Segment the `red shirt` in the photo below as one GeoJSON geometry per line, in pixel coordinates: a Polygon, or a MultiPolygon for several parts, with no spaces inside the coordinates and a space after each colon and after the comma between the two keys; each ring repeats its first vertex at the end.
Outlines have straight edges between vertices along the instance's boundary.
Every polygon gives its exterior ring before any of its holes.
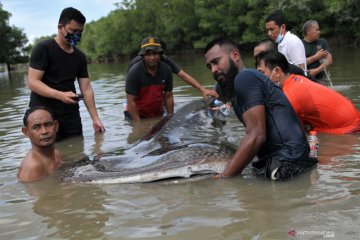
{"type": "Polygon", "coordinates": [[[342,134],[360,132],[360,114],[351,101],[339,93],[329,88],[314,82],[300,75],[290,75],[288,79],[286,79],[282,87],[285,94],[288,98],[295,111],[303,124],[309,124],[314,131],[337,134],[342,134]]]}
{"type": "Polygon", "coordinates": [[[130,94],[136,96],[135,101],[140,117],[143,118],[159,116],[163,113],[164,99],[164,93],[172,91],[173,85],[172,71],[170,67],[164,62],[160,62],[155,76],[152,76],[147,70],[145,65],[143,61],[136,63],[130,67],[127,74],[125,90],[127,94],[130,94]]]}

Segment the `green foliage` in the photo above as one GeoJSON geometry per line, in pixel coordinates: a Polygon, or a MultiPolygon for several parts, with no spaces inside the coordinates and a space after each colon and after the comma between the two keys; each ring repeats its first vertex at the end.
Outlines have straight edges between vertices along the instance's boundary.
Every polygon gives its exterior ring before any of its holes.
{"type": "Polygon", "coordinates": [[[9,64],[20,63],[26,62],[28,59],[27,54],[28,48],[25,46],[28,41],[26,36],[21,29],[14,26],[12,27],[8,25],[8,20],[11,15],[10,13],[2,9],[2,6],[0,2],[0,63],[5,63],[9,64]]]}
{"type": "Polygon", "coordinates": [[[332,22],[333,33],[336,34],[345,39],[349,38],[352,39],[359,40],[360,36],[360,2],[357,0],[342,0],[344,1],[336,0],[330,0],[324,1],[324,5],[328,10],[329,14],[333,17],[331,18],[337,20],[332,22]]]}
{"type": "MultiPolygon", "coordinates": [[[[322,36],[331,40],[335,39],[342,43],[360,41],[360,2],[356,0],[319,0],[315,1],[307,0],[124,0],[116,3],[117,9],[111,12],[107,16],[95,21],[86,24],[83,36],[79,46],[91,59],[99,61],[111,61],[123,56],[135,55],[139,50],[141,40],[150,35],[159,36],[166,44],[166,52],[179,52],[189,49],[201,49],[211,40],[217,37],[228,37],[233,39],[241,45],[249,45],[267,37],[264,31],[266,16],[275,10],[282,10],[287,17],[289,29],[302,38],[302,27],[305,20],[314,19],[318,21],[321,28],[322,36]]],[[[24,44],[26,37],[21,34],[21,30],[6,25],[10,13],[2,10],[0,5],[0,61],[4,61],[4,57],[21,55],[26,49],[21,50],[21,44],[24,44]],[[11,35],[17,40],[10,46],[8,41],[11,35]],[[7,49],[14,48],[10,55],[7,49]]],[[[35,44],[45,37],[36,40],[35,44]]]]}

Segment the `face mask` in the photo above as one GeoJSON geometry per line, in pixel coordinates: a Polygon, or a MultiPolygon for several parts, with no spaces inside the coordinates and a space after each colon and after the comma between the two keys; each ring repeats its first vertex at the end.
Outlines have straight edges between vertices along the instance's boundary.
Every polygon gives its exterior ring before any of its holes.
{"type": "MultiPolygon", "coordinates": [[[[272,77],[276,69],[277,68],[274,68],[271,74],[269,79],[272,81],[272,77]]],[[[276,81],[278,82],[274,82],[275,85],[279,87],[280,87],[280,80],[276,81]]]]}
{"type": "Polygon", "coordinates": [[[277,43],[279,43],[283,40],[284,36],[281,32],[282,28],[281,26],[280,29],[279,34],[276,40],[274,41],[277,43]]]}
{"type": "Polygon", "coordinates": [[[64,36],[67,41],[69,42],[72,47],[75,47],[80,40],[82,35],[81,33],[77,34],[73,33],[68,33],[65,29],[64,27],[64,29],[67,34],[68,35],[64,36]]]}

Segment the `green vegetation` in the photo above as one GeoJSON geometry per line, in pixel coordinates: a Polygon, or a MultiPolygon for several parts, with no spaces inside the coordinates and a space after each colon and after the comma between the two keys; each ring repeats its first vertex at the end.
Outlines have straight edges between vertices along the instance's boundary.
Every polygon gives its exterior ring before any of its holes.
{"type": "MultiPolygon", "coordinates": [[[[86,24],[80,47],[93,61],[112,61],[124,56],[132,55],[137,53],[142,39],[150,35],[155,35],[163,39],[166,43],[168,52],[179,53],[188,50],[196,50],[201,49],[212,39],[216,37],[225,36],[232,38],[242,45],[247,46],[267,37],[264,31],[264,20],[267,15],[275,10],[282,10],[286,15],[292,32],[302,37],[302,24],[309,19],[316,19],[321,26],[322,36],[328,39],[331,45],[352,43],[356,45],[360,39],[360,2],[356,0],[321,0],[315,1],[305,0],[168,0],[123,0],[116,4],[117,9],[111,12],[107,16],[95,21],[86,24]]],[[[7,53],[3,54],[2,33],[0,34],[0,62],[4,61],[3,56],[12,56],[7,53]]],[[[21,31],[14,26],[11,30],[21,36],[21,31]]],[[[0,7],[0,25],[2,21],[4,12],[0,7]]]]}
{"type": "Polygon", "coordinates": [[[28,60],[27,54],[30,48],[25,46],[28,41],[26,35],[22,31],[22,30],[14,26],[10,27],[8,24],[8,20],[11,15],[10,13],[2,9],[2,5],[0,2],[0,63],[5,63],[9,66],[10,64],[27,62],[28,60]]]}
{"type": "Polygon", "coordinates": [[[101,61],[114,60],[121,56],[137,53],[142,38],[151,35],[155,35],[161,38],[166,42],[168,51],[175,53],[187,50],[201,49],[214,37],[227,36],[246,46],[268,37],[264,33],[264,20],[269,13],[279,9],[283,10],[288,19],[291,30],[302,38],[302,24],[309,19],[315,19],[320,23],[323,37],[327,38],[331,44],[357,43],[360,38],[360,4],[358,0],[321,0],[315,1],[305,0],[180,0],[125,0],[117,4],[117,10],[113,11],[106,17],[86,25],[82,41],[80,46],[90,58],[101,61]]]}

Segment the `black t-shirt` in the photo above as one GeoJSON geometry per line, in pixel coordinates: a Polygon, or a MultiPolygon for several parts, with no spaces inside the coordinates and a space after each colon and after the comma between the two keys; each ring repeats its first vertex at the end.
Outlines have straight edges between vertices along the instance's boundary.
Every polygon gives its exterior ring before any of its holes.
{"type": "Polygon", "coordinates": [[[291,74],[300,75],[305,77],[313,81],[317,80],[314,77],[308,73],[307,74],[306,76],[305,73],[303,69],[296,65],[289,63],[289,73],[291,74]]]}
{"type": "MultiPolygon", "coordinates": [[[[74,81],[78,78],[89,78],[88,74],[86,57],[80,50],[75,47],[73,53],[67,53],[61,49],[54,39],[47,39],[35,46],[32,52],[29,65],[32,68],[44,71],[42,82],[50,87],[60,91],[71,91],[76,92],[74,81]]],[[[58,100],[41,96],[34,92],[31,92],[30,103],[30,107],[33,106],[44,105],[49,107],[55,112],[59,110],[59,108],[70,108],[67,110],[75,110],[79,108],[77,104],[66,104],[58,100]],[[70,106],[63,106],[68,105],[70,106]]]]}
{"type": "Polygon", "coordinates": [[[164,99],[164,92],[172,91],[173,87],[173,83],[172,72],[171,68],[165,63],[161,61],[159,62],[157,70],[155,76],[152,76],[147,70],[144,61],[141,61],[134,64],[129,70],[127,74],[125,90],[127,94],[130,94],[136,96],[135,100],[137,107],[140,116],[144,118],[148,117],[152,117],[161,115],[163,111],[164,99]]]}
{"type": "Polygon", "coordinates": [[[255,70],[246,69],[239,72],[235,79],[234,85],[235,89],[234,110],[239,120],[243,122],[242,114],[252,107],[260,105],[264,105],[266,113],[266,141],[259,151],[257,155],[260,160],[272,157],[276,157],[280,160],[285,160],[296,161],[301,160],[303,155],[309,152],[309,146],[304,132],[297,116],[286,97],[280,88],[276,86],[263,74],[255,70]]]}
{"type": "MultiPolygon", "coordinates": [[[[304,40],[302,40],[303,44],[304,44],[306,56],[307,58],[314,55],[321,49],[326,50],[330,52],[330,49],[328,44],[326,40],[321,38],[318,39],[312,42],[308,42],[304,40]]],[[[312,63],[306,66],[308,70],[313,69],[319,67],[321,64],[319,60],[317,60],[312,63]]],[[[325,73],[323,71],[316,75],[315,78],[320,79],[324,77],[325,73]]]]}
{"type": "Polygon", "coordinates": [[[75,47],[73,53],[68,53],[61,49],[54,39],[48,39],[41,42],[36,46],[34,48],[31,55],[29,66],[35,69],[45,71],[42,81],[49,86],[58,90],[63,91],[74,91],[75,89],[74,81],[78,78],[88,78],[87,63],[85,55],[81,51],[75,47]]]}
{"type": "Polygon", "coordinates": [[[299,75],[305,76],[306,77],[304,70],[300,67],[296,65],[290,63],[288,64],[289,66],[289,73],[299,75]]]}

